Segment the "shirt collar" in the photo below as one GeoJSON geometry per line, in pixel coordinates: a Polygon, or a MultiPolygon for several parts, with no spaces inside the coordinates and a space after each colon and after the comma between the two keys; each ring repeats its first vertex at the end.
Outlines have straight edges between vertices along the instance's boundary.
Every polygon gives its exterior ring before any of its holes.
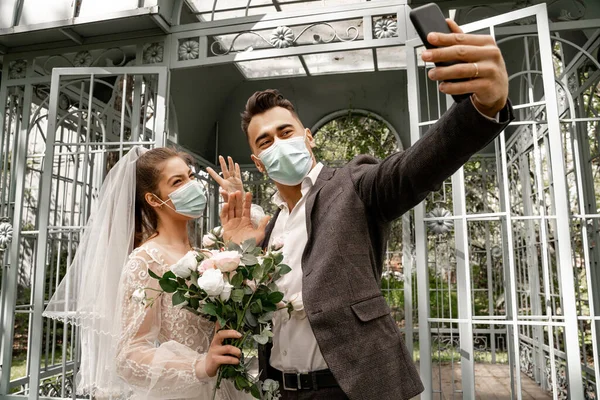
{"type": "MultiPolygon", "coordinates": [[[[324,166],[320,161],[312,169],[306,177],[302,180],[301,186],[302,196],[305,196],[315,183],[324,166]]],[[[288,205],[277,190],[270,201],[279,208],[286,207],[288,205]]]]}

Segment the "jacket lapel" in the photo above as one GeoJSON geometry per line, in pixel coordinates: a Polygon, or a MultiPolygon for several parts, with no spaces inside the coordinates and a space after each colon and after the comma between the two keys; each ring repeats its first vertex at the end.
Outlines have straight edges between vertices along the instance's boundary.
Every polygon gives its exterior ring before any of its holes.
{"type": "Polygon", "coordinates": [[[312,221],[311,217],[313,213],[313,208],[318,194],[325,185],[334,175],[335,169],[325,166],[324,165],[312,189],[309,193],[306,202],[305,210],[306,214],[307,234],[308,240],[302,256],[302,269],[304,274],[308,275],[312,267],[308,265],[305,261],[312,248],[311,238],[312,232],[312,221]]]}

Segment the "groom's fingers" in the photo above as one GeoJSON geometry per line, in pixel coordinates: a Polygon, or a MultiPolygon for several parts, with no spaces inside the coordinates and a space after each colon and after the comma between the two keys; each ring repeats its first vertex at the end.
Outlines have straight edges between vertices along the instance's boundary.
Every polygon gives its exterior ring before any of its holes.
{"type": "Polygon", "coordinates": [[[235,209],[236,193],[233,193],[229,195],[229,200],[227,204],[228,208],[228,220],[233,220],[235,217],[235,209]]]}
{"type": "Polygon", "coordinates": [[[251,206],[252,196],[250,192],[247,192],[244,196],[243,206],[242,217],[246,218],[250,218],[251,214],[251,206]]]}
{"type": "Polygon", "coordinates": [[[243,197],[241,193],[242,192],[237,191],[234,193],[235,197],[234,208],[235,206],[234,213],[235,211],[234,217],[239,218],[243,216],[243,197]]]}
{"type": "Polygon", "coordinates": [[[222,208],[220,214],[221,223],[224,225],[229,221],[228,214],[229,216],[229,204],[227,203],[225,203],[222,208]]]}

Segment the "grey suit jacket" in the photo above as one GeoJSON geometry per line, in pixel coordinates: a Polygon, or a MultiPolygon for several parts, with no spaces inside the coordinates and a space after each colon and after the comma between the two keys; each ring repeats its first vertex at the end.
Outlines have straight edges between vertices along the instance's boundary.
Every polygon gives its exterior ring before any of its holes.
{"type": "MultiPolygon", "coordinates": [[[[366,155],[359,156],[341,169],[323,168],[308,196],[306,206],[308,241],[302,257],[303,283],[303,299],[308,318],[324,358],[343,390],[351,400],[409,399],[423,391],[421,380],[381,291],[380,283],[386,245],[391,222],[423,200],[429,192],[439,189],[441,184],[473,155],[497,136],[513,118],[512,109],[509,103],[500,114],[500,123],[485,119],[468,100],[457,104],[447,111],[419,142],[402,152],[396,153],[381,161],[366,155]]],[[[260,369],[265,372],[271,349],[262,347],[260,353],[260,369]]],[[[268,242],[277,214],[267,228],[265,243],[268,242]]]]}

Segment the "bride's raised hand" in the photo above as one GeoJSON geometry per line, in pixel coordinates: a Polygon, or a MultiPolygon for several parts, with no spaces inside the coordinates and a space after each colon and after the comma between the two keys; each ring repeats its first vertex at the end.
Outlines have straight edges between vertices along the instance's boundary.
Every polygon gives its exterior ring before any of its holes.
{"type": "Polygon", "coordinates": [[[239,164],[234,162],[232,158],[228,157],[228,163],[225,162],[225,158],[223,156],[219,156],[219,160],[222,172],[222,177],[215,170],[210,167],[205,168],[209,174],[220,186],[219,192],[223,198],[224,202],[227,202],[229,194],[238,191],[244,194],[243,184],[239,164]]]}
{"type": "MultiPolygon", "coordinates": [[[[240,349],[234,346],[222,344],[225,339],[239,339],[243,336],[238,332],[234,330],[219,330],[214,336],[205,359],[204,367],[206,374],[210,377],[214,377],[217,373],[220,366],[225,364],[228,365],[238,365],[242,353],[240,349]]],[[[202,376],[202,371],[196,371],[197,376],[202,376]]],[[[201,363],[197,363],[197,368],[201,368],[201,363]]]]}
{"type": "Polygon", "coordinates": [[[253,226],[250,216],[252,193],[247,193],[243,194],[238,191],[230,194],[227,201],[222,208],[220,216],[223,229],[223,236],[225,241],[231,241],[240,244],[249,239],[254,238],[258,244],[265,238],[265,229],[270,219],[270,216],[265,216],[260,222],[257,227],[253,226]]]}

